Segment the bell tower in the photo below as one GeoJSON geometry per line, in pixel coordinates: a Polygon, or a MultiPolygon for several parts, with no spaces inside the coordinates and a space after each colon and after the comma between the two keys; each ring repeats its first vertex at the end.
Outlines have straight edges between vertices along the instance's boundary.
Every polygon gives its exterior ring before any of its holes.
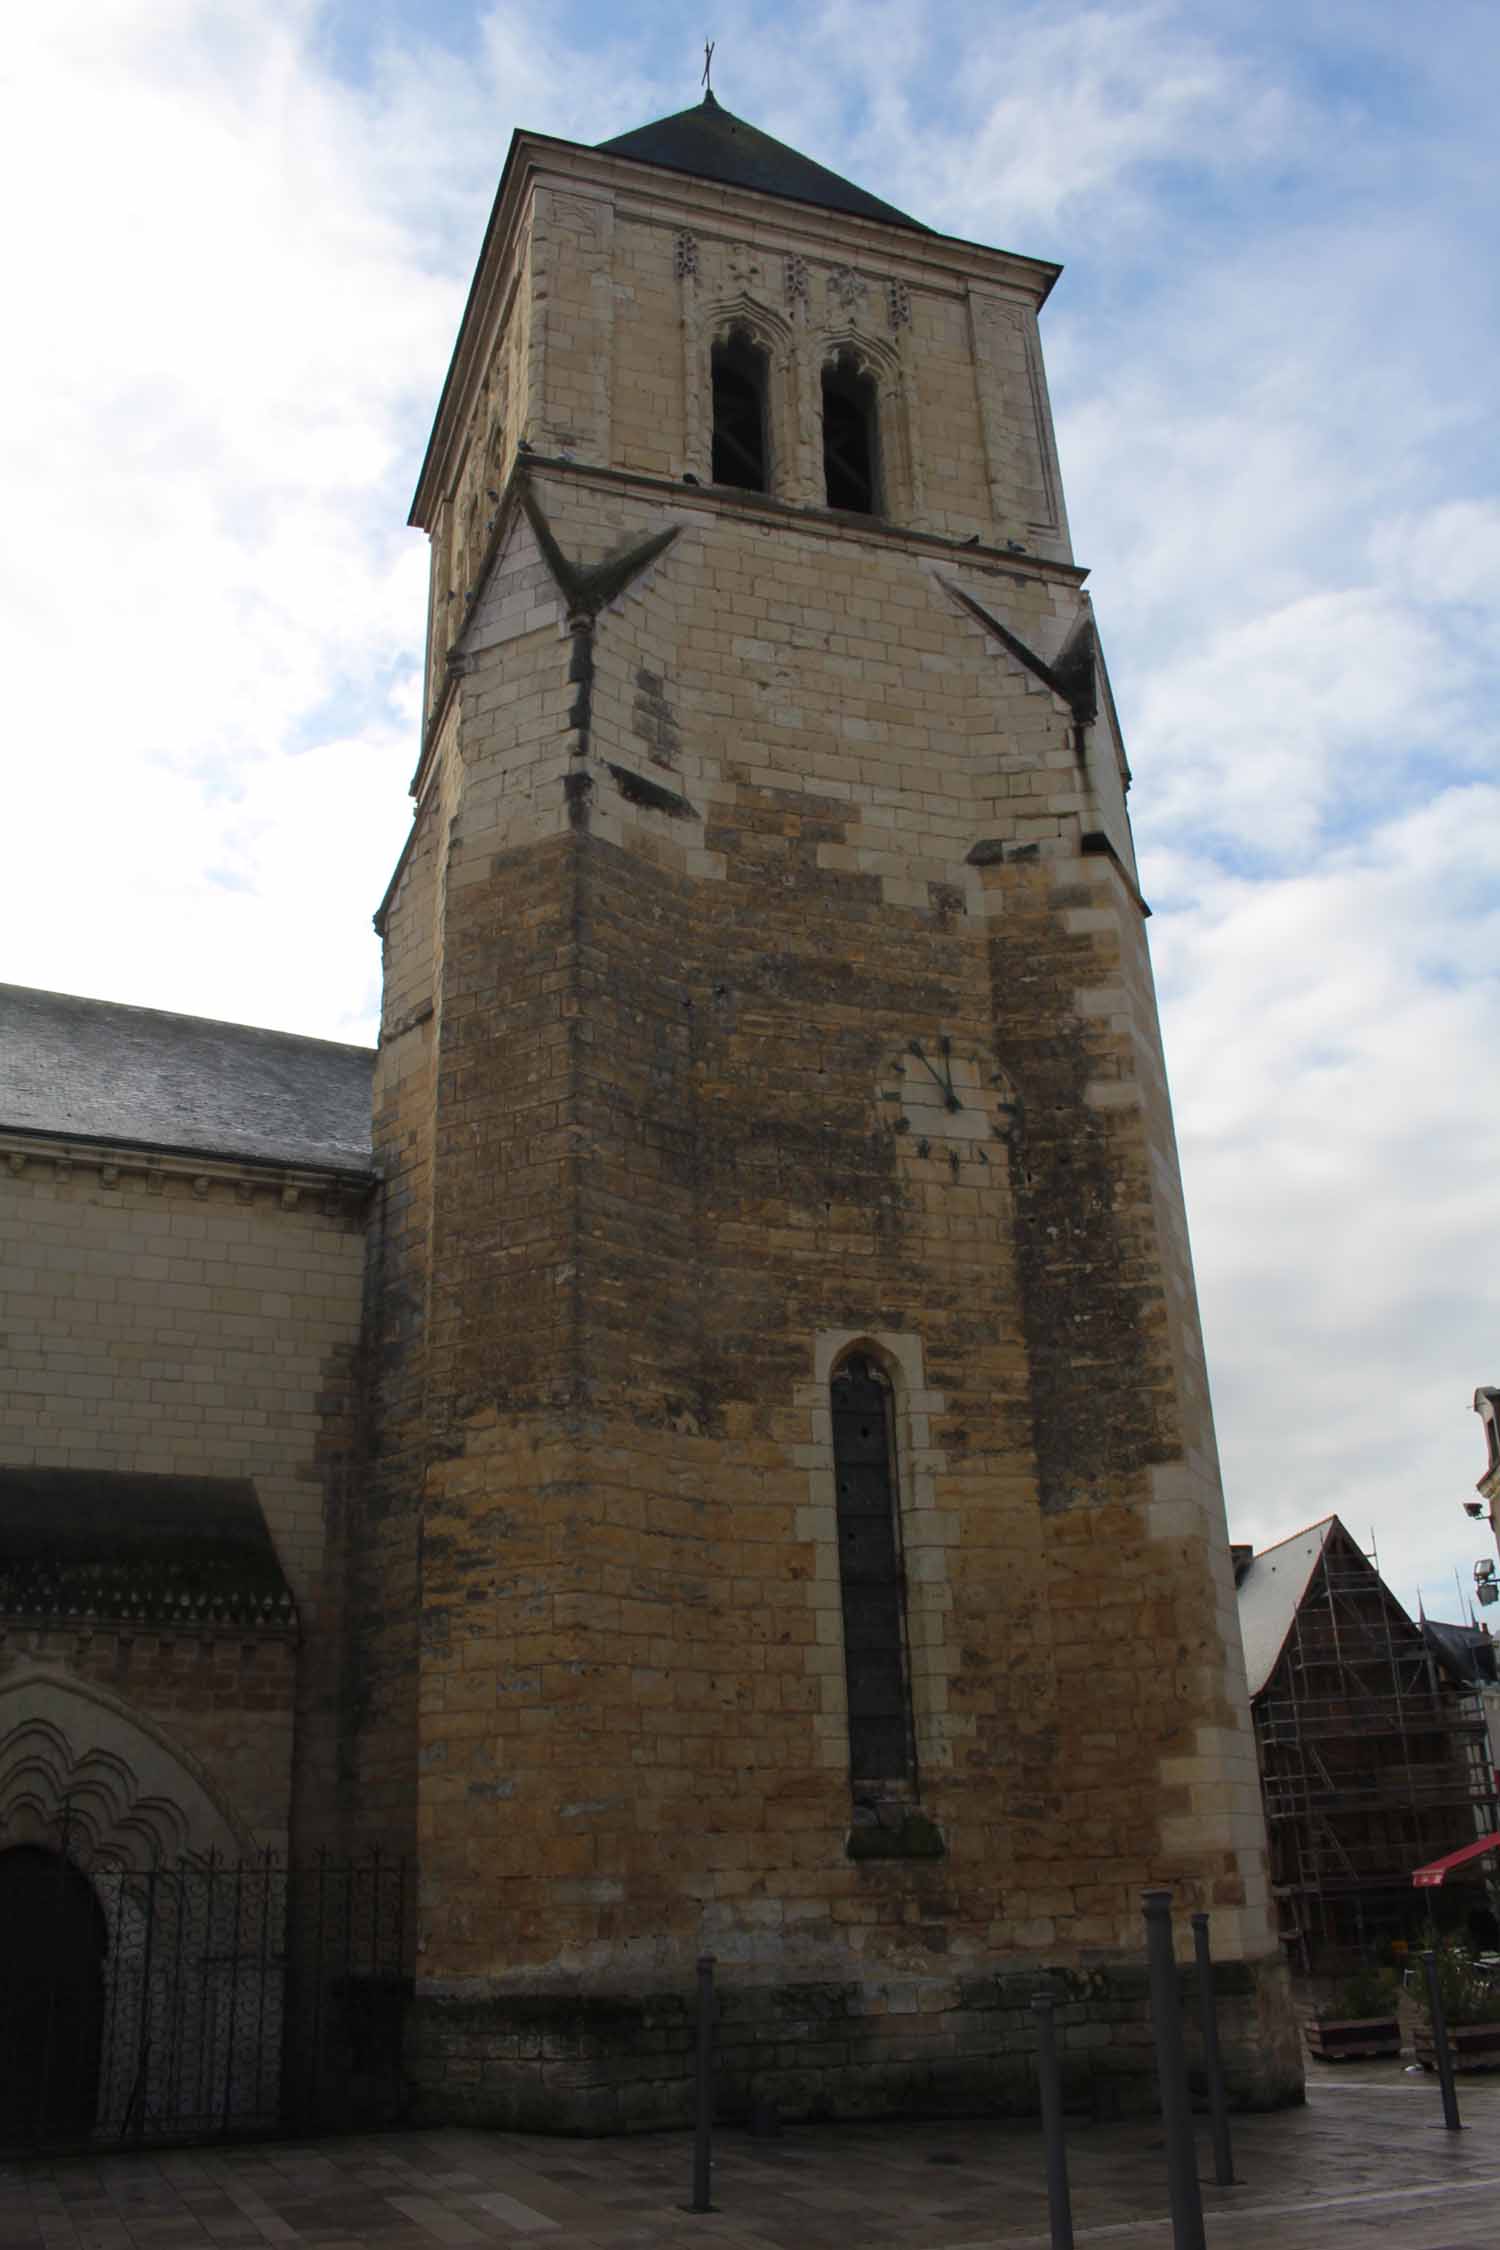
{"type": "Polygon", "coordinates": [[[352,1543],[345,1786],[353,1836],[414,1852],[421,1880],[412,2056],[430,2114],[593,2129],[685,2114],[693,1957],[719,1958],[727,2096],[837,2113],[1028,2099],[1029,1999],[1040,1963],[1091,1972],[1076,2011],[1119,2027],[1090,2064],[1128,2087],[1142,2070],[1139,1890],[1156,1883],[1213,1912],[1216,1953],[1242,1964],[1230,2066],[1261,2102],[1301,2088],[1267,1903],[1263,1833],[1214,1440],[1117,726],[1063,506],[1036,323],[1058,268],[935,233],[734,117],[713,100],[594,149],[522,132],[512,144],[413,507],[432,544],[428,680],[413,829],[379,914],[387,968],[375,1122],[385,1207],[372,1273],[375,1462],[352,1543]]]}

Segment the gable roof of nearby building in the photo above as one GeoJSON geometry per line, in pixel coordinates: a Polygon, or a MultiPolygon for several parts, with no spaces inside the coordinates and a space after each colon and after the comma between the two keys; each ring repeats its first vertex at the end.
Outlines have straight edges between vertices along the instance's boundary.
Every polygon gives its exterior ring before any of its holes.
{"type": "Polygon", "coordinates": [[[710,92],[699,104],[597,145],[602,153],[626,157],[730,185],[776,195],[929,234],[931,229],[727,111],[710,92]]]}
{"type": "Polygon", "coordinates": [[[1237,1590],[1239,1614],[1249,1690],[1252,1699],[1263,1690],[1280,1657],[1299,1606],[1339,1518],[1331,1516],[1256,1554],[1240,1579],[1237,1590]]]}
{"type": "Polygon", "coordinates": [[[370,1111],[374,1051],[264,1029],[0,984],[0,1130],[367,1175],[371,1168],[370,1111]]]}

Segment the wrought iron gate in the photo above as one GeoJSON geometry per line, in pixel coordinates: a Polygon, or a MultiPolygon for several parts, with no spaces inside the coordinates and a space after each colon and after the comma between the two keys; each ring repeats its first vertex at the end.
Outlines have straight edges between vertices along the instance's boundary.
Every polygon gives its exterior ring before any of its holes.
{"type": "Polygon", "coordinates": [[[65,1854],[32,1848],[0,1855],[0,2147],[118,2146],[393,2123],[403,2114],[402,2026],[407,1994],[409,1884],[405,1863],[373,1857],[360,1863],[190,1862],[142,1871],[114,1867],[83,1876],[65,1854]]]}

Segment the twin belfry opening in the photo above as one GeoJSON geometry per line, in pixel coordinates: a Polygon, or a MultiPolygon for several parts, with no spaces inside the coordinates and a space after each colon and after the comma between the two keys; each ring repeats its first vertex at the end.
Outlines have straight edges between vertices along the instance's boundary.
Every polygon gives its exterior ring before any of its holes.
{"type": "MultiPolygon", "coordinates": [[[[420,2116],[586,2129],[680,2121],[691,2097],[694,1960],[717,1957],[727,2103],[833,2116],[1031,2103],[1038,1970],[1058,1972],[1068,2067],[1115,2104],[1151,2098],[1141,1891],[1211,1914],[1230,2089],[1260,2104],[1299,2096],[1300,2068],[1268,1900],[1262,1821],[1204,1359],[1114,708],[1064,510],[1036,320],[1058,268],[934,233],[709,101],[596,149],[521,132],[508,158],[412,510],[432,546],[427,682],[412,831],[378,914],[386,971],[370,1150],[336,1220],[363,1260],[327,1269],[348,1300],[345,1350],[295,1458],[314,1467],[316,1514],[249,1458],[218,1467],[253,1483],[301,1625],[283,1826],[293,1854],[382,1855],[413,1870],[399,2032],[406,2094],[420,2116]]],[[[227,1827],[267,1836],[236,1804],[233,1768],[211,1777],[227,1827]]]]}

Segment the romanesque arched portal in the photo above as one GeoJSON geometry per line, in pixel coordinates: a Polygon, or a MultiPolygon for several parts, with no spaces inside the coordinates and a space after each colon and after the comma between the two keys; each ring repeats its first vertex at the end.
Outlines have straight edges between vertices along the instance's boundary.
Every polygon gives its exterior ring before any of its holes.
{"type": "Polygon", "coordinates": [[[0,2044],[0,2147],[25,2146],[44,2137],[71,2140],[87,2137],[94,2124],[98,2103],[105,2007],[104,1964],[108,1941],[105,1917],[92,1884],[63,1853],[31,1844],[0,1851],[0,2020],[5,2028],[0,2044]]]}

